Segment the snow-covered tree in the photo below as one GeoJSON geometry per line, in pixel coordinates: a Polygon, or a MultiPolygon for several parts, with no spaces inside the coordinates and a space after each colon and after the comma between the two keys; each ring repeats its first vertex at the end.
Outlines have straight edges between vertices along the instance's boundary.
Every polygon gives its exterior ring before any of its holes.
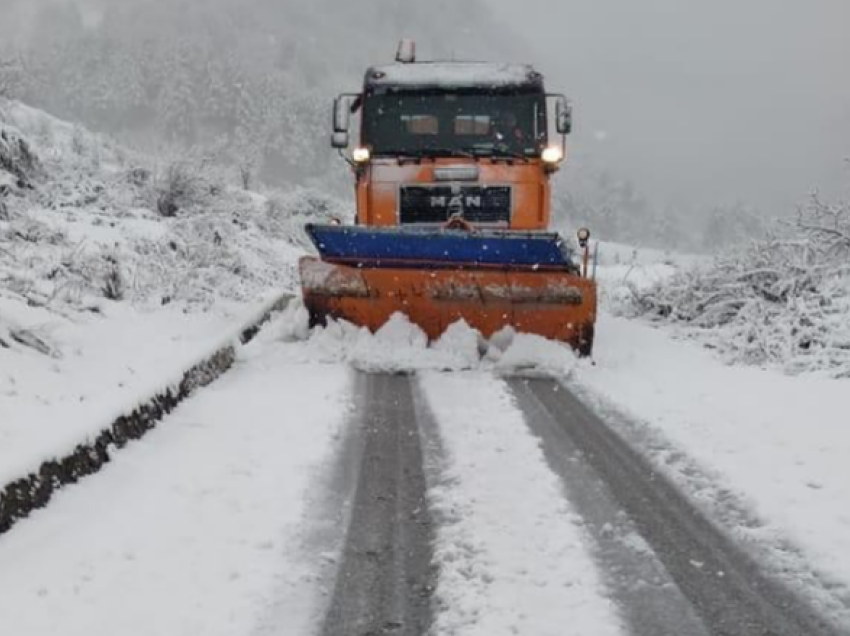
{"type": "Polygon", "coordinates": [[[632,287],[630,297],[620,293],[618,310],[682,324],[691,334],[717,349],[731,362],[779,365],[789,372],[822,371],[839,377],[850,377],[850,197],[829,204],[815,194],[808,203],[800,207],[797,219],[782,224],[766,237],[732,249],[717,258],[711,266],[686,271],[645,291],[632,287]]]}

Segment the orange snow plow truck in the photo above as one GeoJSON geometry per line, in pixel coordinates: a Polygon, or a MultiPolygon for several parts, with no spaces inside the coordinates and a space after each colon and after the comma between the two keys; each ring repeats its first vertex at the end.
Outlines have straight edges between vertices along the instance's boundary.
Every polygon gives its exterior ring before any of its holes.
{"type": "Polygon", "coordinates": [[[462,319],[488,337],[505,327],[569,343],[581,356],[591,354],[597,308],[596,284],[588,275],[589,231],[581,229],[575,242],[548,230],[551,217],[551,179],[566,156],[566,137],[572,126],[572,108],[564,96],[546,94],[542,75],[528,65],[456,62],[416,62],[414,43],[403,41],[395,63],[367,70],[362,93],[341,95],[334,103],[332,144],[352,167],[356,182],[356,223],[352,225],[307,225],[307,231],[320,256],[302,258],[299,265],[304,302],[313,327],[338,318],[376,331],[396,312],[404,313],[432,339],[438,338],[451,323],[462,319]],[[359,142],[348,152],[353,115],[358,115],[359,142]]]}

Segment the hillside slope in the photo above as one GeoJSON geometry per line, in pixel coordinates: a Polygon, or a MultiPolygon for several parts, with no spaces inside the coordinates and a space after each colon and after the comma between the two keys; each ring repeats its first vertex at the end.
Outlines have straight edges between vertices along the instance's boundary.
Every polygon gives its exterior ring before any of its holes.
{"type": "Polygon", "coordinates": [[[200,159],[156,160],[127,151],[111,141],[14,101],[0,103],[0,449],[0,483],[35,465],[54,449],[75,446],[87,430],[94,430],[203,353],[274,294],[295,288],[295,260],[307,247],[300,228],[306,221],[346,215],[342,204],[326,196],[304,190],[270,193],[265,196],[232,188],[200,159]]]}

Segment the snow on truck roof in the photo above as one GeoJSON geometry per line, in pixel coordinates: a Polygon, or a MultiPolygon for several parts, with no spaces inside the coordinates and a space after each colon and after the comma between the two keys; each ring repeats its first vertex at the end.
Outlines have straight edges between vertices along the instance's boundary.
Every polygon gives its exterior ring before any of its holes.
{"type": "Polygon", "coordinates": [[[414,63],[399,63],[373,67],[368,70],[366,76],[366,85],[371,87],[386,86],[413,87],[490,87],[511,86],[542,87],[542,75],[526,64],[493,63],[483,62],[418,62],[414,63]]]}

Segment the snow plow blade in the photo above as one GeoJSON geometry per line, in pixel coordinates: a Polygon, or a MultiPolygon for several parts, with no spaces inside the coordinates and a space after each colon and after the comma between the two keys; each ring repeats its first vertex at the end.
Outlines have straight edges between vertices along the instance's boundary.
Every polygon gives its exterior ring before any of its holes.
{"type": "Polygon", "coordinates": [[[518,332],[531,333],[570,344],[581,356],[591,354],[597,305],[595,282],[581,276],[557,234],[489,231],[479,232],[326,226],[306,227],[322,258],[303,257],[299,264],[303,296],[312,327],[325,324],[328,319],[342,319],[375,332],[396,312],[402,312],[433,340],[438,338],[450,324],[462,319],[487,337],[509,325],[518,332]]]}

